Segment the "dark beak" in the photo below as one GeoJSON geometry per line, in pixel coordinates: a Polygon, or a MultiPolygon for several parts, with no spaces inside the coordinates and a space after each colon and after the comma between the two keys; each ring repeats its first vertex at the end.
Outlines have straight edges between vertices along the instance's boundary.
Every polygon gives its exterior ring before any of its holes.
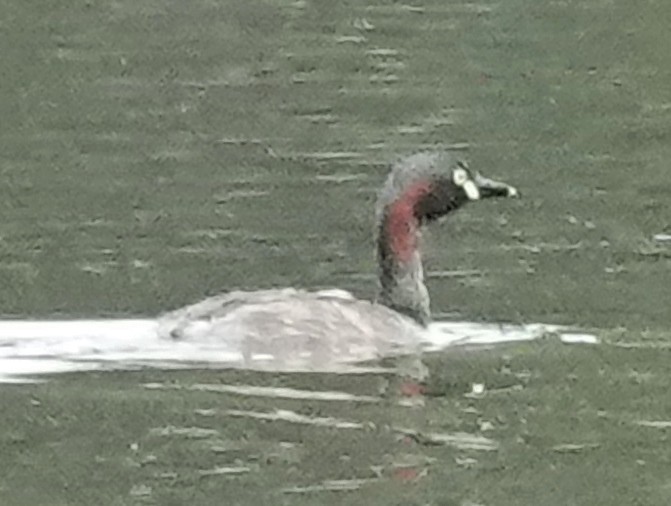
{"type": "Polygon", "coordinates": [[[505,183],[496,181],[485,177],[477,173],[473,179],[480,193],[480,198],[501,197],[519,197],[520,195],[516,188],[505,183]]]}

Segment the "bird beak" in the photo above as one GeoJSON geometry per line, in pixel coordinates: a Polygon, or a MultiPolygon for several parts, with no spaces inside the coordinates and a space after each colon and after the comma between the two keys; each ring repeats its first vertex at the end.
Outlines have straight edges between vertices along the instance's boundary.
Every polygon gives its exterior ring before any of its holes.
{"type": "Polygon", "coordinates": [[[505,183],[496,181],[485,177],[478,173],[472,178],[478,190],[480,198],[501,197],[512,197],[516,198],[521,196],[516,188],[505,183]]]}

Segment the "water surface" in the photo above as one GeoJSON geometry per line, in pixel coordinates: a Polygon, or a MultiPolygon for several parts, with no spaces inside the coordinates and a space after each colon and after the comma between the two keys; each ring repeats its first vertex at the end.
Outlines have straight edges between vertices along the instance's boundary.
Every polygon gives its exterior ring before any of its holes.
{"type": "Polygon", "coordinates": [[[0,387],[0,497],[2,504],[328,504],[657,504],[668,505],[670,471],[666,444],[669,421],[669,244],[654,237],[668,233],[671,213],[668,27],[671,6],[659,1],[448,2],[206,1],[112,2],[4,3],[0,30],[2,45],[0,189],[0,310],[8,318],[146,318],[226,289],[280,286],[341,287],[367,297],[373,296],[372,205],[390,159],[421,149],[452,148],[468,158],[471,166],[520,187],[524,200],[473,204],[427,234],[427,263],[434,310],[456,320],[571,325],[598,333],[603,345],[568,348],[555,340],[515,344],[476,353],[466,350],[427,357],[430,376],[423,408],[397,405],[395,377],[276,374],[210,370],[77,373],[42,384],[0,387]],[[348,393],[348,400],[278,398],[250,387],[348,393]]]}

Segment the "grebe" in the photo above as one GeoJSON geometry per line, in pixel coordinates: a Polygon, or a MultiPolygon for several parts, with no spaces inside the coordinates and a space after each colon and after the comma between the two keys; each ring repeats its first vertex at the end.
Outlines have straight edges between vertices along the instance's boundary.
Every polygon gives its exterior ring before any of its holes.
{"type": "Polygon", "coordinates": [[[430,320],[429,297],[424,281],[419,245],[420,228],[471,201],[493,197],[513,197],[519,195],[515,187],[488,179],[468,169],[465,163],[446,153],[419,153],[406,158],[394,164],[378,199],[376,210],[377,228],[377,258],[379,266],[380,292],[377,302],[360,300],[343,290],[307,291],[293,288],[264,290],[251,292],[235,291],[219,295],[163,315],[159,321],[160,335],[169,339],[216,344],[239,354],[242,367],[252,369],[334,371],[345,365],[397,354],[418,352],[422,334],[430,320]]]}

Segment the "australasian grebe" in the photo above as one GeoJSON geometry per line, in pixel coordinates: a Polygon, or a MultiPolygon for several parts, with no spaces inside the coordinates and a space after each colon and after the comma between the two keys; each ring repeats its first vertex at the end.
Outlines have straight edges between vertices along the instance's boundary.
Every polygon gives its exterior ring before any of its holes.
{"type": "Polygon", "coordinates": [[[430,319],[429,296],[423,278],[423,271],[419,247],[419,236],[421,226],[449,213],[469,201],[493,197],[510,197],[519,195],[517,190],[509,185],[491,180],[469,170],[465,163],[446,153],[419,153],[395,163],[379,197],[376,210],[377,228],[377,257],[379,265],[380,293],[378,302],[359,300],[343,290],[308,291],[289,288],[249,292],[235,291],[215,296],[166,314],[159,319],[161,336],[177,340],[211,342],[240,353],[242,367],[254,369],[291,370],[335,370],[344,364],[365,361],[400,353],[414,352],[430,319]]]}

